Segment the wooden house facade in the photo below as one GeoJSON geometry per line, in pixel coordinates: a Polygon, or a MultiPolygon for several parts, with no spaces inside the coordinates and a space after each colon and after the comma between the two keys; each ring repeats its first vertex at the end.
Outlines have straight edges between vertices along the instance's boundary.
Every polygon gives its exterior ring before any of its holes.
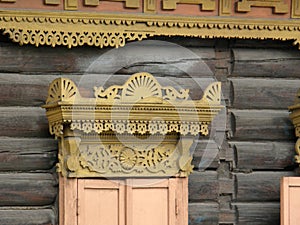
{"type": "Polygon", "coordinates": [[[294,160],[296,139],[293,125],[289,118],[288,106],[293,105],[295,96],[300,86],[300,52],[297,45],[300,27],[300,13],[297,0],[254,1],[213,1],[140,1],[46,0],[37,2],[21,0],[0,0],[0,28],[4,32],[0,36],[0,205],[0,225],[55,225],[59,223],[58,178],[56,170],[58,143],[50,134],[45,110],[41,108],[47,98],[49,84],[58,77],[65,77],[73,80],[78,86],[82,94],[88,96],[94,86],[110,86],[114,84],[123,84],[132,74],[144,71],[152,74],[161,82],[190,90],[190,98],[199,99],[205,88],[213,81],[220,81],[222,85],[222,102],[225,108],[212,124],[210,136],[197,138],[193,146],[193,159],[194,171],[189,177],[189,192],[188,219],[190,225],[273,225],[280,224],[280,179],[285,176],[297,176],[297,166],[294,160]],[[108,19],[102,18],[84,33],[76,29],[78,16],[104,12],[108,14],[108,19]],[[23,19],[27,16],[37,12],[61,15],[62,25],[38,24],[46,18],[23,19]],[[99,40],[93,36],[81,39],[77,36],[92,34],[102,23],[106,26],[99,40]],[[54,40],[46,35],[52,32],[46,29],[57,30],[62,36],[54,40]],[[150,28],[146,32],[140,15],[144,13],[150,16],[143,22],[150,28]],[[188,17],[186,21],[176,19],[178,15],[188,17]],[[113,21],[112,16],[116,10],[119,17],[113,21]],[[111,32],[115,34],[118,41],[113,41],[111,32]],[[71,20],[74,25],[64,27],[71,20]],[[121,20],[128,15],[132,16],[127,20],[121,20]],[[24,20],[24,25],[15,25],[24,20]],[[172,18],[168,22],[161,18],[172,18]],[[152,23],[156,23],[156,29],[152,28],[152,23]],[[35,39],[39,32],[44,34],[35,39]]]}

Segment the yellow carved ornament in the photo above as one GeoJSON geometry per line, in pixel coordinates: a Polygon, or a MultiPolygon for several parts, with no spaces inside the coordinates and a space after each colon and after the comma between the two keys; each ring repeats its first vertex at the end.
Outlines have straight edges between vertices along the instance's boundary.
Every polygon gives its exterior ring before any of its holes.
{"type": "Polygon", "coordinates": [[[299,89],[297,94],[296,95],[294,103],[294,105],[290,106],[289,109],[291,113],[290,114],[290,118],[295,128],[295,134],[298,139],[297,140],[295,146],[295,150],[296,154],[295,156],[295,160],[299,165],[300,163],[300,89],[299,89]]]}
{"type": "Polygon", "coordinates": [[[208,135],[209,125],[213,118],[223,108],[220,104],[221,96],[221,85],[218,81],[208,86],[202,99],[194,101],[189,99],[188,90],[184,89],[178,90],[170,86],[162,87],[150,73],[138,73],[131,76],[124,85],[114,85],[105,89],[101,87],[94,87],[94,98],[85,98],[81,96],[75,83],[68,79],[58,78],[50,84],[45,108],[49,123],[50,133],[55,135],[59,140],[60,144],[58,169],[64,176],[75,177],[94,177],[101,176],[108,177],[145,176],[186,176],[192,171],[190,149],[196,135],[208,135]]]}
{"type": "Polygon", "coordinates": [[[93,0],[84,0],[81,6],[77,0],[66,0],[62,1],[46,0],[41,3],[37,2],[30,8],[22,1],[0,0],[0,29],[14,41],[22,44],[31,44],[36,46],[45,45],[55,46],[60,45],[71,47],[81,46],[85,45],[103,47],[119,47],[124,46],[126,42],[141,40],[154,36],[184,36],[204,38],[234,38],[294,40],[297,45],[300,41],[299,35],[300,25],[299,19],[300,15],[300,0],[243,0],[239,1],[223,0],[161,0],[109,0],[105,1],[93,0]],[[16,3],[28,8],[13,8],[16,3]],[[193,10],[189,10],[189,6],[195,6],[193,10]],[[266,10],[261,14],[260,9],[266,10]],[[103,4],[108,4],[106,9],[103,4]]]}

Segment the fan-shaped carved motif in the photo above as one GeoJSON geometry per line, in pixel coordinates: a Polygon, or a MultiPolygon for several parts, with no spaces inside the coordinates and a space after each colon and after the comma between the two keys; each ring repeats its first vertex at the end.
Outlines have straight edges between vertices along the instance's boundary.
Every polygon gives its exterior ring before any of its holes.
{"type": "Polygon", "coordinates": [[[145,73],[138,73],[131,76],[124,86],[122,93],[122,100],[138,101],[139,100],[144,99],[148,97],[162,97],[161,87],[157,81],[151,74],[147,73],[143,72],[145,73]]]}
{"type": "Polygon", "coordinates": [[[49,87],[48,93],[48,97],[46,103],[54,103],[60,101],[69,101],[74,99],[76,94],[78,94],[78,91],[76,86],[73,81],[63,78],[58,78],[53,81],[49,87]]]}
{"type": "Polygon", "coordinates": [[[209,103],[214,104],[220,104],[221,94],[221,83],[219,82],[215,82],[211,84],[206,88],[203,98],[207,100],[209,103]]]}

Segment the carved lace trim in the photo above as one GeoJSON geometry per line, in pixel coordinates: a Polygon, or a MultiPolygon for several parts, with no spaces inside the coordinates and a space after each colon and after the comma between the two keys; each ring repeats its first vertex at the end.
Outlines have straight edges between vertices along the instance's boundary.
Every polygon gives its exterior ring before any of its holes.
{"type": "MultiPolygon", "coordinates": [[[[70,123],[70,129],[82,131],[87,134],[94,132],[98,134],[108,131],[112,131],[121,134],[127,133],[132,134],[152,134],[150,135],[158,134],[165,135],[172,132],[180,133],[182,135],[189,135],[187,134],[195,135],[199,134],[206,136],[209,132],[208,128],[208,124],[203,122],[199,123],[194,122],[190,123],[186,122],[160,121],[155,122],[151,121],[121,121],[84,121],[79,121],[70,123]]],[[[58,122],[51,125],[50,128],[50,133],[60,137],[63,133],[63,123],[58,122]]]]}
{"type": "MultiPolygon", "coordinates": [[[[46,45],[54,46],[59,45],[69,46],[69,48],[84,45],[97,46],[102,48],[107,46],[116,47],[124,46],[127,41],[140,40],[156,35],[175,36],[185,36],[207,38],[246,38],[263,39],[267,38],[281,40],[295,40],[294,44],[299,44],[299,24],[297,20],[291,19],[285,21],[281,19],[267,20],[233,18],[217,17],[216,18],[172,17],[147,15],[101,14],[102,15],[94,14],[87,16],[74,13],[54,13],[38,12],[34,13],[3,11],[0,17],[0,27],[12,40],[21,44],[46,45]]],[[[239,2],[238,5],[241,11],[248,11],[248,9],[244,9],[245,2],[239,2]]],[[[299,18],[299,11],[294,9],[292,13],[295,18],[299,18]]],[[[267,3],[271,5],[274,0],[267,3]]]]}

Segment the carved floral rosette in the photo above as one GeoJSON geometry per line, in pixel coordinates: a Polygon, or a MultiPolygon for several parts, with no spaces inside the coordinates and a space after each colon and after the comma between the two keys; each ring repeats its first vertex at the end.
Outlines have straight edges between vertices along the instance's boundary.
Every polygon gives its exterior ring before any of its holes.
{"type": "Polygon", "coordinates": [[[132,75],[123,86],[114,85],[105,89],[101,87],[94,87],[94,98],[85,98],[80,95],[78,88],[73,81],[63,78],[58,78],[50,84],[45,108],[49,123],[50,133],[55,135],[60,140],[58,169],[64,176],[73,177],[122,177],[135,176],[139,177],[152,176],[187,176],[192,170],[190,148],[195,137],[199,134],[204,136],[209,134],[209,125],[213,118],[222,108],[220,104],[221,92],[221,84],[217,82],[210,84],[205,91],[202,99],[194,101],[189,99],[188,90],[177,90],[173,87],[162,87],[151,74],[143,72],[132,75]]]}

